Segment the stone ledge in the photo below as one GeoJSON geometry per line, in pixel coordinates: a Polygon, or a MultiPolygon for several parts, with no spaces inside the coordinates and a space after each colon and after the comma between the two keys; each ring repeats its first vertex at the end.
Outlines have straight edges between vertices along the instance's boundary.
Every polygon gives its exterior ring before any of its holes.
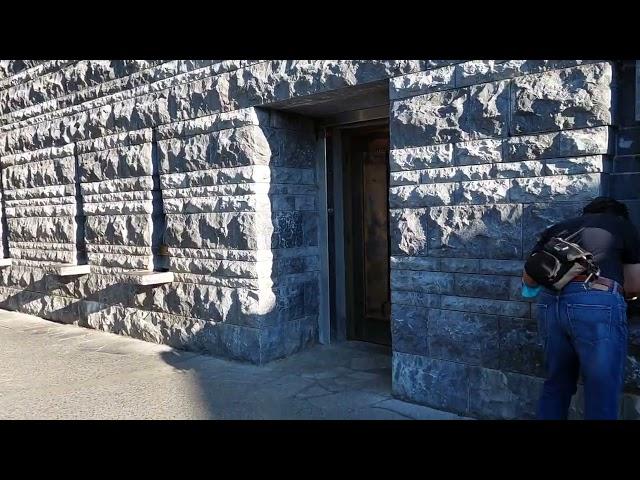
{"type": "Polygon", "coordinates": [[[174,282],[174,276],[173,272],[138,271],[133,271],[124,273],[131,281],[131,283],[144,286],[159,285],[174,282]]]}
{"type": "Polygon", "coordinates": [[[59,276],[68,276],[85,275],[90,273],[90,265],[81,265],[61,264],[59,265],[46,265],[45,270],[49,271],[49,272],[59,276]]]}
{"type": "Polygon", "coordinates": [[[7,267],[12,265],[12,258],[0,258],[0,268],[7,267]]]}

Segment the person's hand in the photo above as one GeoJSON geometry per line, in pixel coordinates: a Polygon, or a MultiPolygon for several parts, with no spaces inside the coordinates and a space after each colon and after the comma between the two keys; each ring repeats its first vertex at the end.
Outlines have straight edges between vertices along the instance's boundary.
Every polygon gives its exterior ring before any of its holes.
{"type": "Polygon", "coordinates": [[[521,295],[525,298],[533,298],[537,296],[543,288],[540,286],[535,286],[533,287],[528,285],[523,282],[522,285],[521,291],[521,295]]]}

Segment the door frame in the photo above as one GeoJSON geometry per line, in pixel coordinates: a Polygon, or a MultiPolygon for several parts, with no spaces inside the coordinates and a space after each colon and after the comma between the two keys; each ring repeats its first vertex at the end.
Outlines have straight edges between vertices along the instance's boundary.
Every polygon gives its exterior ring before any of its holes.
{"type": "Polygon", "coordinates": [[[344,218],[344,152],[342,138],[344,130],[369,126],[389,124],[389,105],[345,112],[330,118],[322,119],[316,122],[316,167],[318,194],[320,269],[319,308],[318,316],[319,340],[320,344],[329,344],[333,341],[345,341],[348,337],[348,294],[347,290],[344,218]],[[334,282],[334,312],[331,307],[331,298],[330,255],[334,258],[333,278],[334,282]],[[327,183],[327,172],[328,162],[331,162],[333,178],[331,192],[327,183]],[[331,152],[327,153],[327,134],[331,131],[331,152]],[[328,205],[329,195],[333,202],[333,210],[329,212],[328,205]],[[329,229],[330,221],[333,225],[333,235],[329,239],[329,229]]]}

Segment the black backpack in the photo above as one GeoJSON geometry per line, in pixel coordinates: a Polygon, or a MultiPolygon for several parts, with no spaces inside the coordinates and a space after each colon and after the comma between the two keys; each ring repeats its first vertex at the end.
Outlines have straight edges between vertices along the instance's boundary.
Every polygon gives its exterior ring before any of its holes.
{"type": "Polygon", "coordinates": [[[543,249],[530,254],[525,264],[525,272],[539,284],[552,290],[559,291],[578,275],[584,274],[588,275],[587,281],[599,277],[600,271],[591,253],[583,249],[578,244],[568,241],[583,230],[582,228],[566,238],[554,237],[544,244],[543,249]]]}

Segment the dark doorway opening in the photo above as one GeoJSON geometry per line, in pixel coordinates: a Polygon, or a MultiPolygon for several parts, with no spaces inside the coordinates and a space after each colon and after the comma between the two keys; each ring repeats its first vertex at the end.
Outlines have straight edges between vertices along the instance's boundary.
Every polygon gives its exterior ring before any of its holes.
{"type": "MultiPolygon", "coordinates": [[[[341,191],[341,195],[328,195],[328,206],[334,220],[329,222],[329,238],[335,238],[335,242],[344,242],[342,260],[334,255],[335,245],[330,246],[330,271],[331,311],[336,312],[336,298],[341,299],[340,292],[336,291],[335,273],[343,270],[344,286],[344,310],[346,323],[343,327],[348,340],[357,340],[386,345],[391,345],[389,265],[390,257],[388,192],[389,183],[389,132],[388,121],[384,120],[360,126],[352,125],[346,128],[336,129],[327,138],[327,152],[333,152],[331,161],[327,162],[328,191],[341,191]],[[340,223],[343,235],[335,235],[335,228],[340,223]],[[336,261],[342,261],[345,265],[337,265],[336,261]]],[[[331,325],[334,332],[337,325],[331,325]]]]}

